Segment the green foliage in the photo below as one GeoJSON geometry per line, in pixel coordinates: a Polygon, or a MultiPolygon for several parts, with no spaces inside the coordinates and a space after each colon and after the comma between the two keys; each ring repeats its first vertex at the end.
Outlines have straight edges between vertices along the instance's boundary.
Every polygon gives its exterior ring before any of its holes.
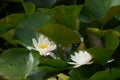
{"type": "Polygon", "coordinates": [[[39,61],[41,61],[40,67],[41,65],[44,66],[42,65],[52,67],[60,69],[61,69],[65,70],[63,69],[67,68],[68,64],[64,61],[63,60],[59,60],[47,59],[43,59],[39,61]],[[57,63],[57,64],[56,65],[56,63],[57,63]]]}
{"type": "Polygon", "coordinates": [[[86,65],[76,69],[71,70],[70,73],[70,80],[88,80],[91,75],[92,75],[101,69],[101,67],[97,65],[93,65],[95,64],[91,65],[88,65],[90,66],[86,65]]]}
{"type": "Polygon", "coordinates": [[[6,0],[4,1],[16,2],[23,2],[25,0],[6,0]]]}
{"type": "Polygon", "coordinates": [[[111,68],[112,69],[107,69],[104,71],[100,71],[94,74],[89,80],[99,80],[103,79],[108,80],[115,80],[119,79],[120,75],[119,76],[120,70],[119,69],[111,68]]]}
{"type": "Polygon", "coordinates": [[[77,27],[80,25],[76,24],[78,20],[77,18],[78,18],[80,11],[82,7],[83,6],[79,6],[73,5],[71,6],[59,6],[54,8],[50,10],[49,11],[48,13],[59,23],[68,27],[74,30],[80,29],[77,27]]]}
{"type": "Polygon", "coordinates": [[[55,75],[62,71],[64,71],[68,66],[68,65],[65,61],[61,60],[45,59],[41,59],[43,60],[40,60],[40,64],[36,70],[32,72],[32,74],[27,78],[36,79],[34,80],[39,80],[42,79],[40,80],[45,79],[47,78],[55,75]]]}
{"type": "Polygon", "coordinates": [[[23,6],[25,10],[25,13],[28,15],[32,14],[33,12],[34,14],[35,9],[35,5],[31,2],[23,2],[23,6]]]}
{"type": "Polygon", "coordinates": [[[55,21],[48,15],[46,15],[38,12],[36,13],[35,13],[31,15],[23,22],[19,24],[16,30],[15,35],[15,39],[19,40],[24,46],[31,45],[32,45],[32,41],[31,40],[32,38],[36,38],[37,31],[36,33],[35,30],[35,29],[41,27],[42,27],[50,23],[54,23],[55,21]]]}
{"type": "Polygon", "coordinates": [[[0,27],[1,25],[0,30],[0,34],[2,34],[11,29],[12,28],[16,28],[17,25],[26,19],[26,15],[22,13],[17,13],[9,15],[4,18],[0,20],[0,27]]]}
{"type": "Polygon", "coordinates": [[[111,57],[113,53],[111,50],[103,48],[92,48],[88,49],[88,53],[89,51],[93,57],[94,61],[99,64],[104,65],[107,63],[107,62],[111,57]]]}
{"type": "Polygon", "coordinates": [[[118,47],[119,43],[119,38],[117,34],[114,32],[116,31],[108,30],[104,32],[106,33],[103,35],[103,42],[106,48],[113,50],[113,51],[118,47]],[[110,46],[111,45],[113,46],[110,46]]]}
{"type": "Polygon", "coordinates": [[[8,50],[0,55],[0,63],[2,66],[0,68],[0,75],[5,77],[11,80],[18,80],[25,79],[32,70],[34,67],[35,66],[37,65],[37,61],[39,61],[37,59],[39,58],[38,54],[32,53],[31,53],[27,50],[23,48],[16,48],[8,50]]]}
{"type": "Polygon", "coordinates": [[[49,37],[54,41],[57,43],[61,44],[65,44],[78,43],[80,42],[80,36],[77,34],[71,29],[59,24],[49,24],[44,27],[38,30],[40,33],[44,34],[49,37]]]}
{"type": "MultiPolygon", "coordinates": [[[[120,49],[120,0],[87,0],[83,3],[81,3],[85,0],[27,0],[0,0],[0,57],[0,80],[58,80],[114,80],[120,80],[120,52],[119,47],[120,49]],[[36,48],[34,40],[32,41],[33,38],[38,39],[40,34],[46,35],[51,42],[55,42],[57,48],[51,52],[46,56],[40,55],[36,48]],[[71,65],[67,62],[71,62],[71,55],[72,55],[79,50],[84,50],[90,53],[92,57],[92,64],[88,64],[80,66],[76,68],[72,67],[75,65],[71,65]],[[32,51],[28,47],[28,46],[34,47],[32,51]]],[[[47,45],[42,45],[43,49],[47,45]]],[[[46,40],[42,41],[47,44],[46,40]]],[[[36,46],[41,47],[41,44],[36,46]]],[[[52,43],[48,45],[53,46],[52,43]]]]}
{"type": "Polygon", "coordinates": [[[34,80],[43,80],[47,78],[55,75],[59,73],[60,71],[61,70],[51,67],[45,66],[41,66],[36,70],[38,71],[33,71],[31,75],[27,77],[29,78],[27,79],[34,80]]]}
{"type": "Polygon", "coordinates": [[[81,13],[81,18],[84,20],[90,21],[94,21],[101,24],[102,25],[106,24],[106,23],[112,19],[116,14],[120,14],[120,9],[119,11],[120,7],[120,1],[119,0],[113,1],[115,0],[103,0],[105,1],[97,0],[98,1],[94,0],[86,0],[84,8],[85,9],[81,11],[82,15],[81,13]],[[85,13],[86,12],[88,13],[85,13]]]}
{"type": "Polygon", "coordinates": [[[26,0],[26,1],[35,3],[37,7],[47,7],[48,8],[54,6],[54,4],[55,4],[57,0],[26,0]]]}

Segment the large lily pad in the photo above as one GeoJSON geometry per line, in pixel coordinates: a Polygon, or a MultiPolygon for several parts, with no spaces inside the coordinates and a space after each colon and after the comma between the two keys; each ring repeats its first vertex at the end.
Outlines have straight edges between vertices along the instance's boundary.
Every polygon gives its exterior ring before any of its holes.
{"type": "Polygon", "coordinates": [[[111,17],[112,19],[115,15],[120,14],[120,0],[107,0],[101,1],[103,0],[96,0],[98,1],[94,0],[86,0],[85,5],[83,9],[83,11],[82,9],[80,16],[81,14],[81,20],[84,22],[89,22],[94,21],[103,25],[107,23],[107,22],[111,20],[111,17]]]}
{"type": "Polygon", "coordinates": [[[38,55],[34,53],[34,54],[31,53],[25,49],[21,48],[13,48],[15,49],[11,49],[1,54],[0,55],[0,75],[8,79],[13,80],[19,80],[26,79],[26,78],[32,70],[37,64],[37,60],[39,56],[38,55]]]}
{"type": "Polygon", "coordinates": [[[119,80],[120,77],[119,72],[120,74],[120,69],[111,68],[113,69],[109,70],[111,69],[107,69],[104,71],[100,71],[93,75],[89,80],[119,80]]]}
{"type": "Polygon", "coordinates": [[[45,35],[49,37],[57,43],[61,44],[65,44],[78,43],[80,42],[80,36],[71,29],[66,27],[66,26],[58,24],[49,24],[45,26],[46,27],[41,28],[38,30],[39,32],[44,34],[45,35]]]}

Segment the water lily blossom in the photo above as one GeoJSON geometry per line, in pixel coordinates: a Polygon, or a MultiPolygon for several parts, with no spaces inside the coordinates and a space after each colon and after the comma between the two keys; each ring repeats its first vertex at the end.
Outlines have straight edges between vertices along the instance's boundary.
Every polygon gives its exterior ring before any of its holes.
{"type": "Polygon", "coordinates": [[[32,50],[32,49],[37,51],[41,54],[39,55],[45,56],[49,55],[53,57],[54,57],[54,54],[50,51],[52,51],[56,49],[56,44],[52,41],[49,40],[46,36],[42,35],[40,35],[37,40],[34,38],[32,38],[33,44],[34,47],[30,46],[28,46],[26,47],[30,50],[32,50]]]}
{"type": "Polygon", "coordinates": [[[75,55],[71,55],[71,60],[75,62],[67,62],[70,64],[75,65],[74,68],[76,68],[86,64],[90,64],[94,62],[91,61],[92,57],[87,51],[81,51],[77,52],[79,53],[75,52],[75,55]]]}

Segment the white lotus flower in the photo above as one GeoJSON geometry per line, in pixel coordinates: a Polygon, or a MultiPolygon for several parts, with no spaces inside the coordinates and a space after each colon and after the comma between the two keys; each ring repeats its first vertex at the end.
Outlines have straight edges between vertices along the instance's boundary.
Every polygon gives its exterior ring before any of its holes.
{"type": "Polygon", "coordinates": [[[71,55],[71,60],[75,62],[67,62],[70,64],[75,65],[74,68],[76,68],[86,64],[91,64],[92,63],[91,58],[92,60],[92,57],[88,52],[84,51],[81,51],[77,52],[79,53],[75,52],[75,55],[71,55]]]}
{"type": "Polygon", "coordinates": [[[56,48],[56,44],[52,41],[49,40],[46,36],[42,35],[41,34],[37,40],[34,38],[32,39],[33,43],[33,46],[35,47],[28,46],[26,47],[30,50],[33,50],[31,49],[38,51],[39,51],[40,55],[45,56],[49,55],[53,57],[55,57],[55,56],[51,51],[55,50],[56,48]]]}

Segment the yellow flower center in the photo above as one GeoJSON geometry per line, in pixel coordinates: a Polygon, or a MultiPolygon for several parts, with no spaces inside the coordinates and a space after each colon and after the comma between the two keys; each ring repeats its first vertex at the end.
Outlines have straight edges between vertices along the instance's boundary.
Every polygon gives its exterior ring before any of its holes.
{"type": "Polygon", "coordinates": [[[44,48],[48,48],[48,45],[46,44],[43,44],[39,45],[39,48],[46,49],[44,48]]]}

